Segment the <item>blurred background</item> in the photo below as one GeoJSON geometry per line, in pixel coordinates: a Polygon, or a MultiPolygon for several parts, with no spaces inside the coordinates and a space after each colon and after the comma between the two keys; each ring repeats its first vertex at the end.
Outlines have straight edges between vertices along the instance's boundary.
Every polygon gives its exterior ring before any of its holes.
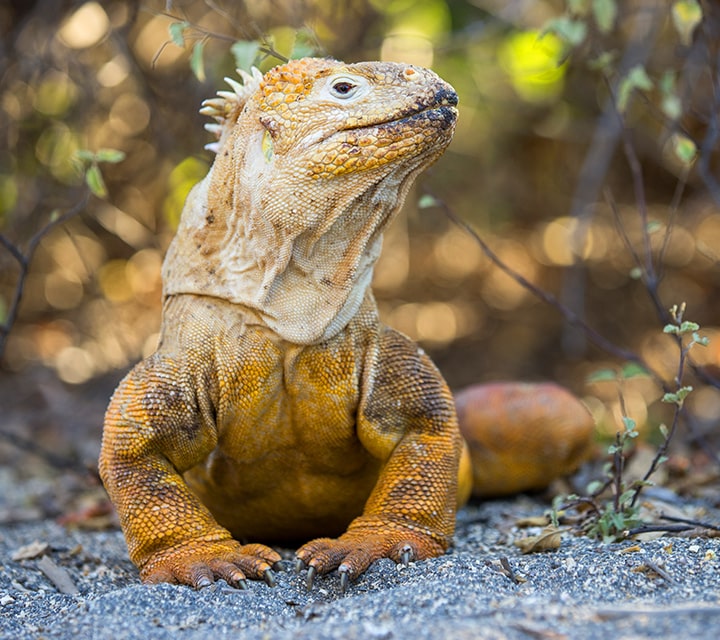
{"type": "Polygon", "coordinates": [[[712,2],[649,0],[372,0],[123,1],[13,0],[0,4],[0,232],[0,319],[8,330],[21,272],[20,257],[36,244],[0,367],[0,460],[7,475],[27,453],[54,468],[95,465],[103,412],[113,388],[131,365],[154,350],[158,337],[161,303],[160,266],[189,188],[206,174],[212,160],[199,103],[224,87],[222,78],[254,63],[264,71],[280,62],[279,56],[327,55],[350,62],[369,59],[398,60],[431,67],[456,88],[461,100],[456,138],[443,158],[423,176],[388,234],[375,275],[375,291],[384,321],[422,343],[455,389],[490,380],[551,380],[567,386],[585,401],[597,420],[599,436],[611,437],[621,425],[622,405],[652,443],[673,413],[656,378],[632,375],[620,384],[613,377],[634,353],[674,390],[679,362],[678,342],[663,332],[668,307],[686,302],[685,318],[699,324],[710,345],[693,347],[683,383],[693,385],[677,440],[686,445],[680,466],[716,456],[720,417],[720,160],[720,9],[712,2]],[[448,211],[470,224],[500,261],[540,290],[551,294],[611,345],[607,350],[496,264],[470,234],[450,219],[448,211]],[[34,236],[76,209],[80,212],[33,240],[34,236]]]}

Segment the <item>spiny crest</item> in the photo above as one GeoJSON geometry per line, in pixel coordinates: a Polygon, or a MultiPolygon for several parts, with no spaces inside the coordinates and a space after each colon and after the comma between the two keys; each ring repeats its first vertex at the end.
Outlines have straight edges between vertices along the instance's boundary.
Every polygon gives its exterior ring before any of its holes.
{"type": "Polygon", "coordinates": [[[252,67],[251,74],[239,68],[236,71],[243,81],[242,85],[234,79],[229,77],[224,78],[225,82],[231,87],[232,91],[217,91],[217,97],[205,100],[199,112],[214,119],[217,123],[208,123],[203,127],[208,131],[216,136],[218,141],[205,145],[205,148],[217,153],[219,149],[222,136],[226,129],[226,122],[234,122],[241,109],[247,101],[259,88],[263,75],[257,68],[252,67]]]}

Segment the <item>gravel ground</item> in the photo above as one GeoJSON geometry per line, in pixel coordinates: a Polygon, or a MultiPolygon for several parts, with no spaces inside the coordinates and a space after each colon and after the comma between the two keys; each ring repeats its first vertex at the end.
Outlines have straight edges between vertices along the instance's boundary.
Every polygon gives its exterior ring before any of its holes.
{"type": "MultiPolygon", "coordinates": [[[[543,504],[526,498],[470,506],[460,511],[455,549],[443,557],[399,567],[389,560],[378,562],[342,595],[336,575],[318,578],[312,591],[306,591],[303,578],[290,569],[291,551],[284,552],[288,569],[279,573],[275,589],[254,581],[246,591],[233,590],[222,581],[199,592],[173,585],[141,586],[119,531],[91,532],[66,529],[50,521],[0,527],[0,638],[97,639],[139,638],[177,640],[225,637],[281,639],[498,638],[585,638],[589,639],[714,637],[720,627],[720,539],[674,537],[609,545],[565,535],[558,551],[522,555],[511,541],[538,530],[519,530],[514,524],[517,517],[543,513],[543,504]],[[38,557],[15,561],[11,558],[32,542],[39,542],[38,557]]],[[[705,520],[718,523],[717,512],[705,520]]]]}

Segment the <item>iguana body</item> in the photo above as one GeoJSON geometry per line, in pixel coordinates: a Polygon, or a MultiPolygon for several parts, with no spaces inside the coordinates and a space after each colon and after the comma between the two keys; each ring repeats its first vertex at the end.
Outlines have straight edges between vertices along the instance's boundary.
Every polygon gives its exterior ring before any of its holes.
{"type": "Polygon", "coordinates": [[[449,389],[429,359],[412,341],[380,323],[369,285],[383,232],[418,173],[439,157],[451,140],[456,118],[456,92],[432,72],[408,65],[376,62],[348,65],[332,60],[305,59],[250,78],[204,108],[218,120],[217,158],[207,177],[191,192],[164,267],[163,331],[158,351],[128,374],[113,397],[107,413],[100,464],[102,478],[119,514],[132,559],[146,581],[175,581],[200,587],[220,577],[232,584],[266,575],[279,554],[259,543],[315,539],[298,549],[297,557],[319,574],[338,568],[347,581],[380,557],[421,559],[442,554],[452,541],[456,506],[469,496],[471,477],[449,389]]]}

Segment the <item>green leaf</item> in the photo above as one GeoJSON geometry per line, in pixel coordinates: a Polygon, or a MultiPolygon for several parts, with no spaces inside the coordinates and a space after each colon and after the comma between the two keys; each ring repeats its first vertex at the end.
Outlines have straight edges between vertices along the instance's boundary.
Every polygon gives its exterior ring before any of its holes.
{"type": "Polygon", "coordinates": [[[678,95],[673,94],[669,94],[662,97],[661,104],[661,108],[663,112],[667,116],[673,120],[677,120],[682,114],[682,103],[678,95]]]}
{"type": "Polygon", "coordinates": [[[97,164],[92,164],[88,169],[85,175],[86,184],[87,184],[93,194],[100,198],[105,198],[107,195],[107,189],[100,170],[97,164]]]}
{"type": "Polygon", "coordinates": [[[601,32],[605,34],[610,32],[614,24],[617,14],[617,6],[615,0],[593,0],[592,7],[594,18],[601,32]]]}
{"type": "Polygon", "coordinates": [[[653,88],[653,83],[642,65],[637,65],[631,68],[625,77],[620,81],[618,90],[617,101],[617,108],[621,113],[625,112],[632,94],[635,90],[643,90],[647,91],[653,88]]]}
{"type": "Polygon", "coordinates": [[[418,200],[417,204],[418,208],[422,209],[434,207],[439,205],[438,200],[433,196],[429,194],[422,194],[418,200]]]}
{"type": "Polygon", "coordinates": [[[622,419],[626,432],[625,435],[632,438],[637,437],[638,433],[636,430],[636,421],[628,416],[623,416],[622,419]]]}
{"type": "Polygon", "coordinates": [[[603,487],[605,483],[597,480],[591,482],[587,485],[586,492],[589,494],[594,494],[599,491],[603,487]]]}
{"type": "Polygon", "coordinates": [[[61,214],[61,210],[57,208],[56,208],[51,211],[51,212],[49,216],[49,222],[53,222],[59,218],[61,214]]]}
{"type": "Polygon", "coordinates": [[[665,71],[661,77],[658,85],[661,93],[661,109],[670,119],[677,120],[682,114],[682,102],[676,91],[676,84],[675,73],[672,71],[665,71]]]}
{"type": "Polygon", "coordinates": [[[95,153],[89,150],[85,149],[80,149],[75,152],[75,156],[80,160],[84,162],[91,162],[95,161],[95,153]]]}
{"type": "Polygon", "coordinates": [[[618,377],[616,371],[612,369],[600,369],[589,374],[586,379],[587,383],[603,382],[608,381],[616,381],[618,377]]]}
{"type": "Polygon", "coordinates": [[[676,156],[685,164],[691,164],[697,155],[697,148],[694,142],[689,138],[681,134],[674,134],[672,138],[673,150],[676,156]]]}
{"type": "Polygon", "coordinates": [[[300,29],[296,34],[295,40],[293,46],[290,56],[291,59],[296,59],[313,56],[318,53],[316,40],[312,32],[306,29],[300,29]]]}
{"type": "Polygon", "coordinates": [[[172,42],[179,47],[184,48],[185,43],[184,38],[185,31],[190,27],[190,23],[186,21],[181,22],[175,22],[170,24],[168,28],[169,32],[172,42]]]}
{"type": "Polygon", "coordinates": [[[678,326],[673,324],[668,324],[663,327],[663,333],[679,335],[680,330],[678,326]]]}
{"type": "Polygon", "coordinates": [[[675,90],[675,71],[669,70],[664,72],[660,79],[658,84],[660,91],[664,94],[673,93],[675,90]]]}
{"type": "Polygon", "coordinates": [[[205,43],[204,40],[199,40],[194,44],[190,60],[190,66],[193,73],[200,82],[204,81],[206,77],[203,59],[203,55],[205,43]]]}
{"type": "MultiPolygon", "coordinates": [[[[624,504],[630,502],[635,494],[635,490],[630,490],[623,492],[620,496],[619,500],[620,504],[624,504]]],[[[621,516],[622,520],[620,520],[621,524],[621,528],[625,526],[625,517],[632,517],[632,513],[617,514],[621,516]]]]}
{"type": "Polygon", "coordinates": [[[99,150],[96,154],[96,160],[99,162],[113,163],[113,164],[121,162],[125,159],[126,155],[124,151],[113,149],[105,148],[99,150]]]}
{"type": "Polygon", "coordinates": [[[669,436],[669,431],[667,426],[663,423],[661,423],[658,428],[663,438],[667,440],[669,436]]]}
{"type": "Polygon", "coordinates": [[[701,336],[697,333],[693,333],[692,340],[693,338],[693,343],[698,344],[702,346],[706,346],[710,343],[710,339],[706,336],[701,336]]]}
{"type": "Polygon", "coordinates": [[[677,390],[677,394],[678,398],[682,401],[683,400],[692,392],[693,388],[692,386],[683,386],[677,390]]]}
{"type": "Polygon", "coordinates": [[[551,20],[547,22],[541,32],[541,36],[547,33],[553,33],[572,46],[578,46],[584,41],[587,34],[587,26],[582,20],[574,20],[567,16],[563,16],[551,20]]]}
{"type": "Polygon", "coordinates": [[[643,272],[642,268],[638,267],[633,267],[629,273],[629,277],[634,280],[638,280],[642,279],[643,273],[643,272]]]}
{"type": "Polygon", "coordinates": [[[646,227],[646,231],[648,234],[652,234],[658,231],[662,228],[662,224],[658,221],[657,221],[652,220],[647,223],[646,227]]]}
{"type": "Polygon", "coordinates": [[[699,330],[700,327],[697,323],[689,321],[683,321],[681,324],[679,329],[680,333],[685,334],[693,332],[699,330]]]}
{"type": "Polygon", "coordinates": [[[638,377],[647,377],[649,373],[642,365],[632,362],[624,364],[621,370],[621,378],[628,379],[638,377]]]}
{"type": "Polygon", "coordinates": [[[678,404],[681,408],[685,398],[692,392],[693,388],[692,386],[683,386],[673,393],[665,393],[662,399],[662,402],[678,404]]]}
{"type": "Polygon", "coordinates": [[[588,65],[590,69],[602,71],[607,70],[613,64],[617,57],[617,51],[604,51],[593,59],[589,60],[588,65]]]}
{"type": "Polygon", "coordinates": [[[256,63],[260,45],[258,41],[248,41],[241,40],[234,42],[230,49],[235,61],[235,66],[240,69],[247,71],[256,63]]]}
{"type": "Polygon", "coordinates": [[[694,31],[701,21],[703,17],[703,11],[701,6],[697,0],[677,0],[672,7],[672,17],[673,23],[682,43],[687,46],[691,44],[694,31]]]}

